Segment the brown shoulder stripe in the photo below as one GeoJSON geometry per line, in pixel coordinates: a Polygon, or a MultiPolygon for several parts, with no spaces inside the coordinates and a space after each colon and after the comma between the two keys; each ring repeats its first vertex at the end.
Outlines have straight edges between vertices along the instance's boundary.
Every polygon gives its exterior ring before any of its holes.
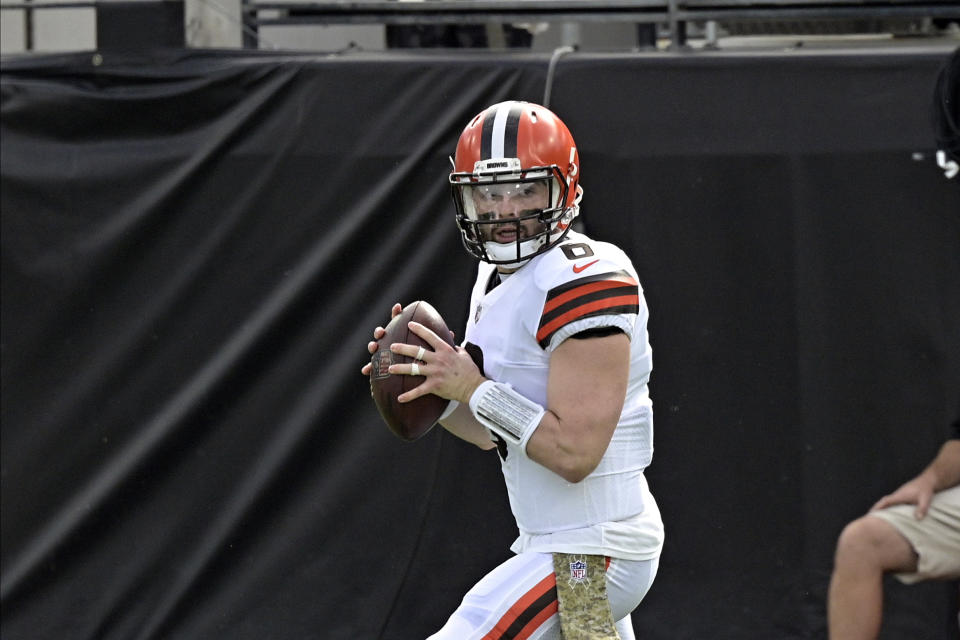
{"type": "Polygon", "coordinates": [[[575,280],[550,290],[547,294],[537,333],[537,340],[541,347],[545,349],[554,334],[564,326],[576,320],[593,316],[639,312],[639,284],[627,271],[617,271],[587,277],[575,280]]]}

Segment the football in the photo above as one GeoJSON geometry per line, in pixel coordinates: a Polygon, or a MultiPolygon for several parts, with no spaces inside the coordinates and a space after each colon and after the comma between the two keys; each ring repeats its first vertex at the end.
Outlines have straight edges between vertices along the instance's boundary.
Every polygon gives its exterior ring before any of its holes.
{"type": "Polygon", "coordinates": [[[370,378],[371,395],[382,417],[391,431],[404,441],[411,442],[420,438],[430,431],[448,404],[448,400],[432,394],[422,396],[410,402],[401,403],[396,400],[399,395],[421,384],[426,379],[422,376],[390,374],[388,369],[391,364],[403,364],[412,362],[413,358],[392,353],[389,346],[394,343],[404,343],[423,347],[432,352],[431,346],[408,329],[408,322],[415,321],[427,327],[452,346],[453,342],[448,326],[435,308],[425,301],[416,301],[406,306],[401,313],[394,317],[385,328],[386,334],[378,341],[378,349],[372,356],[370,378]]]}

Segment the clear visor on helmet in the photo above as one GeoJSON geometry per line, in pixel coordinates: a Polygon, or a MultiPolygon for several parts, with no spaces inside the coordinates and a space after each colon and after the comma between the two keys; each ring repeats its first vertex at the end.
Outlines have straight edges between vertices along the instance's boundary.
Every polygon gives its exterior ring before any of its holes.
{"type": "Polygon", "coordinates": [[[531,258],[547,250],[562,239],[569,227],[569,223],[576,214],[576,206],[566,207],[568,191],[561,172],[553,165],[522,169],[518,158],[477,161],[473,172],[455,172],[450,175],[454,201],[457,211],[457,222],[465,248],[476,257],[490,263],[518,268],[531,258]]]}
{"type": "Polygon", "coordinates": [[[548,231],[553,213],[562,206],[562,194],[553,176],[514,182],[459,183],[462,212],[471,221],[475,223],[483,241],[511,242],[548,231]]]}

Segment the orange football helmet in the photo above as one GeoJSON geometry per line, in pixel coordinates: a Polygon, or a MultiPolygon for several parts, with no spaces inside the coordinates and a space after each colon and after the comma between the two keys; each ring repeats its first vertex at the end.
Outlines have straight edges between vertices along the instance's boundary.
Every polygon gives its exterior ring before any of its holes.
{"type": "Polygon", "coordinates": [[[553,112],[542,106],[527,102],[509,101],[490,106],[472,118],[460,136],[450,176],[458,224],[465,248],[478,259],[494,264],[518,267],[562,241],[578,213],[582,189],[579,185],[579,158],[575,142],[567,127],[553,112]],[[502,206],[498,209],[489,204],[495,199],[523,202],[506,218],[502,206]],[[536,194],[537,202],[531,205],[531,194],[536,194]]]}

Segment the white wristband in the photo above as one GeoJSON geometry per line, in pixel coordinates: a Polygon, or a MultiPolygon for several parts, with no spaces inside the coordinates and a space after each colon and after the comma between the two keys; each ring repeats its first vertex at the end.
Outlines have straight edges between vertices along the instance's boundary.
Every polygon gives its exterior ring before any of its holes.
{"type": "Polygon", "coordinates": [[[447,406],[437,420],[438,422],[443,420],[446,418],[456,410],[460,403],[456,400],[450,400],[447,406]]]}
{"type": "Polygon", "coordinates": [[[538,426],[545,412],[544,408],[515,391],[510,385],[487,380],[478,387],[470,398],[469,405],[472,413],[480,423],[510,443],[519,447],[525,456],[528,441],[538,426]]]}

